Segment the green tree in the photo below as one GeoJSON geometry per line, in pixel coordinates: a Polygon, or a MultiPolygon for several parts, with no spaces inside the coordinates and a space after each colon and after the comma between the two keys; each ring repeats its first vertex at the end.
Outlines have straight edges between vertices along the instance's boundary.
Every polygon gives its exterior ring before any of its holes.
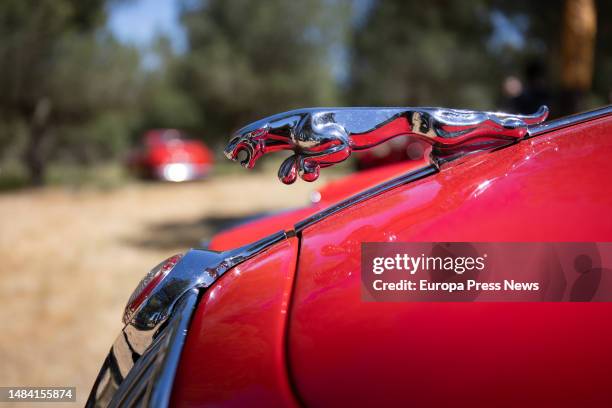
{"type": "Polygon", "coordinates": [[[497,68],[486,46],[492,32],[492,26],[486,1],[469,2],[469,7],[464,0],[432,0],[425,2],[414,0],[373,1],[372,7],[363,20],[355,26],[352,41],[351,73],[348,88],[349,100],[354,104],[379,105],[426,105],[480,108],[491,108],[496,101],[498,84],[501,82],[497,68]]]}
{"type": "Polygon", "coordinates": [[[3,153],[18,143],[21,135],[23,160],[33,184],[43,184],[48,161],[57,150],[71,152],[86,158],[99,151],[119,149],[122,143],[118,127],[125,129],[122,110],[130,106],[137,98],[139,56],[136,51],[122,46],[102,30],[105,17],[104,0],[4,0],[0,6],[0,90],[0,141],[3,153]],[[100,129],[115,130],[107,135],[100,129]]]}
{"type": "MultiPolygon", "coordinates": [[[[551,110],[553,115],[572,113],[576,110],[588,109],[611,102],[612,70],[612,3],[604,0],[580,2],[583,6],[579,8],[588,15],[594,12],[597,20],[593,26],[592,21],[587,24],[587,34],[583,33],[581,38],[575,28],[567,27],[573,20],[583,20],[575,15],[569,19],[564,15],[570,2],[563,0],[553,0],[542,2],[527,0],[492,0],[492,7],[512,18],[519,18],[527,23],[524,31],[525,45],[521,53],[528,58],[536,58],[545,63],[551,87],[556,90],[555,95],[556,102],[551,110]],[[594,49],[594,61],[589,62],[588,77],[592,75],[593,81],[585,81],[577,96],[562,71],[567,70],[569,61],[577,62],[585,57],[576,57],[573,53],[587,51],[589,55],[594,49]],[[573,51],[567,48],[574,41],[573,51]],[[567,36],[573,31],[574,35],[567,36]]],[[[584,22],[573,21],[584,25],[584,22]]],[[[585,59],[590,61],[590,56],[585,59]]]]}
{"type": "Polygon", "coordinates": [[[348,14],[347,2],[323,0],[288,1],[274,0],[257,2],[246,0],[211,0],[198,2],[185,1],[182,17],[188,35],[189,51],[179,78],[182,87],[196,102],[209,137],[224,140],[231,130],[247,122],[269,114],[309,105],[328,105],[336,103],[338,99],[337,85],[331,67],[333,46],[340,41],[348,14]]]}
{"type": "Polygon", "coordinates": [[[172,50],[169,40],[164,37],[159,37],[155,43],[152,50],[158,59],[158,63],[156,68],[143,74],[145,85],[140,98],[141,115],[139,128],[143,130],[149,128],[176,128],[195,131],[202,127],[202,121],[196,105],[186,90],[177,86],[177,77],[183,67],[183,55],[178,55],[172,50]]]}

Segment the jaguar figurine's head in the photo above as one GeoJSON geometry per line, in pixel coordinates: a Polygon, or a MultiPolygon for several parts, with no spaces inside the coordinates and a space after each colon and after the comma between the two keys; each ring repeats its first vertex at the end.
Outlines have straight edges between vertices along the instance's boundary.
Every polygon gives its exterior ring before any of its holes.
{"type": "Polygon", "coordinates": [[[304,115],[293,111],[268,117],[250,124],[237,131],[232,137],[224,152],[227,158],[234,161],[239,161],[241,165],[247,168],[252,168],[260,157],[267,153],[280,150],[292,149],[292,136],[295,132],[297,127],[304,115]]]}
{"type": "Polygon", "coordinates": [[[295,153],[285,160],[279,168],[279,179],[286,184],[291,184],[299,177],[307,181],[317,180],[321,168],[333,165],[347,159],[354,150],[366,150],[397,136],[410,135],[426,141],[433,146],[434,155],[445,158],[471,151],[498,147],[521,139],[527,135],[529,125],[540,123],[547,118],[548,110],[544,105],[533,115],[517,115],[501,113],[435,108],[315,108],[290,111],[269,117],[251,124],[241,129],[233,136],[224,153],[229,159],[240,162],[244,167],[252,168],[260,157],[267,153],[282,150],[291,150],[295,153]]]}
{"type": "Polygon", "coordinates": [[[237,131],[225,149],[224,154],[231,160],[240,162],[244,167],[252,168],[260,157],[267,153],[282,150],[291,150],[295,153],[284,161],[279,170],[279,177],[284,184],[292,184],[298,176],[307,181],[313,181],[318,178],[321,167],[325,167],[346,159],[350,154],[350,146],[348,134],[343,127],[335,122],[334,113],[325,111],[316,111],[312,109],[292,111],[270,117],[251,124],[237,131]]]}
{"type": "Polygon", "coordinates": [[[264,127],[240,134],[235,136],[231,139],[224,152],[227,158],[234,161],[239,161],[241,165],[247,168],[253,168],[259,157],[266,153],[266,145],[267,147],[266,137],[268,133],[268,129],[264,127]]]}

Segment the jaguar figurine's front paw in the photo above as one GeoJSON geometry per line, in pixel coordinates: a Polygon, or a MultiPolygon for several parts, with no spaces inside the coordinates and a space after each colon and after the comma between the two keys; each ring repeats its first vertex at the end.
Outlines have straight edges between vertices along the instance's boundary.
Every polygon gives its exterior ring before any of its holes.
{"type": "Polygon", "coordinates": [[[279,180],[285,184],[291,184],[295,182],[298,176],[305,181],[311,182],[317,180],[320,174],[320,164],[296,154],[294,154],[283,161],[279,169],[278,174],[279,180]]]}

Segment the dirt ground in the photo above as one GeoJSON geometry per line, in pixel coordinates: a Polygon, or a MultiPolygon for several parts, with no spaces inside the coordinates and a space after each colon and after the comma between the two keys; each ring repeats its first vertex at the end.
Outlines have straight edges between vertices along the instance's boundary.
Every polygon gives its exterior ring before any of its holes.
{"type": "Polygon", "coordinates": [[[201,182],[183,184],[133,183],[109,191],[54,188],[0,194],[0,300],[0,386],[77,386],[77,406],[83,406],[102,361],[115,337],[120,332],[122,310],[129,295],[143,275],[163,258],[197,245],[200,240],[208,238],[226,221],[264,211],[303,205],[316,185],[299,182],[290,187],[283,186],[272,174],[247,172],[201,182]]]}

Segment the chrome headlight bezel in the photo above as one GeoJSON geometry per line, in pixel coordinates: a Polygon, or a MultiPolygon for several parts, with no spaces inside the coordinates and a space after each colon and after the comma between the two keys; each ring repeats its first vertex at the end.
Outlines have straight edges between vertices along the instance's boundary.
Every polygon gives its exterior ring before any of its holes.
{"type": "Polygon", "coordinates": [[[178,254],[170,257],[161,262],[149,271],[141,280],[130,296],[124,309],[123,320],[122,318],[124,324],[128,324],[132,319],[135,314],[152,292],[154,288],[158,286],[182,258],[184,254],[178,254]]]}
{"type": "Polygon", "coordinates": [[[124,314],[125,327],[115,341],[102,367],[89,396],[87,407],[107,406],[111,407],[138,404],[154,407],[164,407],[168,405],[173,382],[191,318],[196,308],[201,290],[210,286],[227,271],[287,237],[286,232],[280,232],[267,238],[234,250],[222,252],[192,249],[179,258],[172,257],[153,268],[143,279],[130,298],[124,314]]]}

